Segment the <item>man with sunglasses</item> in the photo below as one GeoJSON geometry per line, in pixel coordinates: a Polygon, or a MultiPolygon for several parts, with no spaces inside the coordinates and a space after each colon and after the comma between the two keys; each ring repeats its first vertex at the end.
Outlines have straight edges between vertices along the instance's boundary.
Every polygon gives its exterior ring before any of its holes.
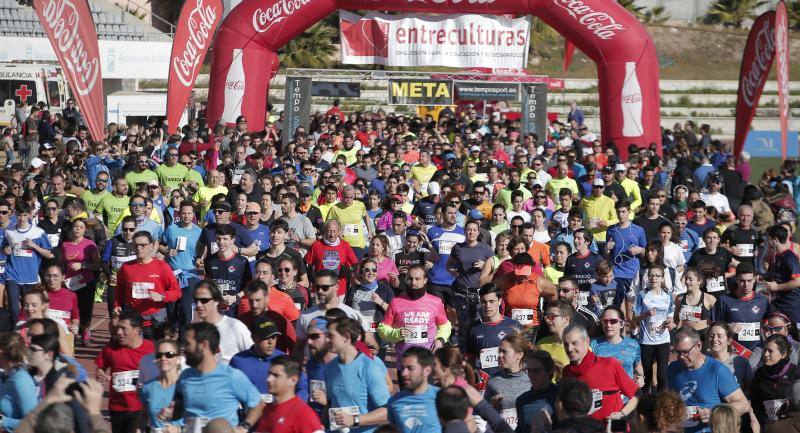
{"type": "MultiPolygon", "coordinates": [[[[111,172],[121,170],[125,163],[124,158],[118,154],[109,156],[108,147],[102,143],[97,143],[93,148],[92,154],[85,160],[84,164],[86,168],[86,173],[89,181],[89,185],[97,185],[96,180],[100,173],[106,173],[107,179],[111,178],[111,172]]],[[[108,182],[102,187],[110,192],[111,186],[108,182]]]]}
{"type": "Polygon", "coordinates": [[[113,179],[113,188],[110,194],[104,197],[98,206],[97,211],[102,215],[102,219],[111,232],[114,233],[124,212],[129,208],[130,197],[128,195],[129,187],[127,181],[122,177],[118,177],[113,179]]]}
{"type": "Polygon", "coordinates": [[[111,194],[109,181],[110,179],[108,172],[99,172],[96,176],[91,188],[86,188],[80,198],[84,201],[89,216],[99,216],[99,210],[101,202],[106,196],[111,194]]]}
{"type": "Polygon", "coordinates": [[[669,389],[679,392],[687,407],[687,417],[684,426],[684,431],[688,433],[705,432],[711,431],[709,422],[712,408],[723,403],[729,404],[735,408],[739,415],[747,414],[750,409],[750,405],[730,369],[725,365],[713,358],[704,354],[702,350],[702,343],[697,331],[689,327],[682,327],[675,333],[674,342],[674,349],[678,359],[669,364],[667,372],[669,389]]]}
{"type": "MultiPolygon", "coordinates": [[[[194,246],[198,243],[203,231],[194,223],[195,217],[195,210],[194,203],[188,199],[179,203],[178,216],[174,224],[169,225],[164,232],[159,247],[159,251],[173,270],[182,290],[182,294],[179,308],[174,310],[173,318],[177,315],[177,320],[172,321],[179,323],[182,331],[186,329],[192,318],[191,295],[195,286],[199,280],[198,271],[194,264],[195,252],[194,246]]],[[[122,231],[126,230],[124,223],[122,231]]]]}
{"type": "Polygon", "coordinates": [[[146,183],[152,180],[158,181],[158,176],[154,171],[150,170],[150,161],[147,155],[143,154],[138,154],[137,159],[136,168],[125,175],[125,179],[128,183],[130,189],[135,189],[138,183],[146,183]]]}
{"type": "Polygon", "coordinates": [[[168,191],[180,187],[189,170],[187,167],[179,163],[179,153],[177,147],[173,146],[169,146],[165,153],[165,158],[163,162],[159,164],[155,171],[158,177],[160,184],[164,186],[168,191]]]}
{"type": "Polygon", "coordinates": [[[144,331],[146,337],[151,337],[152,325],[168,321],[166,309],[167,305],[180,299],[182,295],[181,289],[171,267],[164,261],[154,257],[156,241],[151,234],[145,231],[137,231],[133,236],[132,241],[136,259],[123,264],[118,271],[112,312],[114,316],[118,316],[125,309],[130,309],[135,311],[143,317],[145,326],[144,331]]]}
{"type": "MultiPolygon", "coordinates": [[[[160,240],[164,230],[162,224],[150,218],[150,215],[156,215],[158,212],[152,212],[152,210],[148,216],[148,209],[147,198],[137,194],[130,199],[129,206],[130,216],[133,216],[137,224],[137,231],[147,231],[157,243],[160,240]]],[[[115,234],[120,234],[119,223],[127,215],[123,213],[119,220],[115,234]]]]}

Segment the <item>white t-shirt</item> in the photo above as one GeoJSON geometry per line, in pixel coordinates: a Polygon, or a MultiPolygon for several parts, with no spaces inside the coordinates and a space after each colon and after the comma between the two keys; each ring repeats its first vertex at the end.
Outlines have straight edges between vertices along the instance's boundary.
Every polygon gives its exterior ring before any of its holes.
{"type": "MultiPolygon", "coordinates": [[[[313,319],[324,315],[324,311],[320,310],[319,306],[316,305],[305,310],[303,310],[296,324],[296,335],[298,340],[307,338],[307,328],[313,319]]],[[[360,321],[365,332],[371,332],[371,321],[367,321],[359,312],[341,302],[336,308],[341,309],[348,317],[360,321]]]]}
{"type": "Polygon", "coordinates": [[[242,351],[249,349],[254,343],[251,337],[251,333],[247,326],[237,319],[226,316],[222,316],[224,318],[215,324],[220,334],[220,361],[227,365],[233,356],[242,351]]]}
{"type": "Polygon", "coordinates": [[[718,192],[712,194],[708,193],[701,193],[700,197],[706,204],[714,207],[721,213],[728,213],[731,209],[728,200],[726,196],[718,192]]]}
{"type": "Polygon", "coordinates": [[[675,275],[674,288],[672,294],[675,295],[681,294],[687,292],[682,280],[683,272],[680,272],[676,269],[680,266],[685,266],[686,260],[680,245],[670,242],[664,249],[664,263],[668,268],[675,269],[675,275]]]}
{"type": "Polygon", "coordinates": [[[506,214],[507,219],[510,223],[514,217],[519,216],[522,218],[524,223],[527,223],[531,221],[531,215],[529,212],[522,210],[518,212],[516,212],[512,210],[508,210],[506,214]]]}

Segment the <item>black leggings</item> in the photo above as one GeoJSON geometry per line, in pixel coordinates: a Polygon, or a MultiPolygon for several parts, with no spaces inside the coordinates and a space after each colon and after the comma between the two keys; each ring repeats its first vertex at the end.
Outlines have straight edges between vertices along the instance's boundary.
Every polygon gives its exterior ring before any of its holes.
{"type": "MultiPolygon", "coordinates": [[[[77,298],[80,317],[80,328],[83,330],[89,327],[92,321],[95,295],[96,290],[97,280],[95,280],[87,283],[86,287],[80,289],[75,292],[77,298]]],[[[108,290],[113,290],[109,288],[108,290]]]]}
{"type": "Polygon", "coordinates": [[[657,391],[659,392],[666,389],[667,385],[667,366],[669,361],[670,347],[670,342],[657,345],[641,345],[641,360],[644,371],[644,384],[643,391],[650,394],[653,381],[652,365],[657,362],[657,391]]]}

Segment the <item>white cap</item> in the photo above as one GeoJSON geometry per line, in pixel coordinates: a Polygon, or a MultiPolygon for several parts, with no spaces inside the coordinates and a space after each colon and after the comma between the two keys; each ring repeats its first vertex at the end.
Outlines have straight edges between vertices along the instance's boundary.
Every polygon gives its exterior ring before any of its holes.
{"type": "Polygon", "coordinates": [[[605,186],[605,185],[604,181],[600,178],[595,178],[593,182],[593,186],[605,186]]]}
{"type": "Polygon", "coordinates": [[[480,152],[481,149],[480,146],[474,145],[470,147],[470,152],[480,152]]]}
{"type": "Polygon", "coordinates": [[[441,190],[440,186],[438,182],[432,181],[428,183],[428,187],[427,187],[429,196],[430,195],[437,195],[439,194],[441,190]]]}
{"type": "Polygon", "coordinates": [[[615,168],[615,171],[626,171],[627,169],[625,165],[620,163],[621,164],[617,164],[615,168]]]}
{"type": "Polygon", "coordinates": [[[37,157],[36,157],[31,160],[30,164],[34,169],[38,169],[44,166],[45,164],[45,162],[41,159],[37,157]]]}

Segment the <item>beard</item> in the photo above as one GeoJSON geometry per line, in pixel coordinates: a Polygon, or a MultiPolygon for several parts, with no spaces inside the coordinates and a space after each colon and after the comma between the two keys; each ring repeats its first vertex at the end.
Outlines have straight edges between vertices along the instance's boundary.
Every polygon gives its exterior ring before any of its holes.
{"type": "Polygon", "coordinates": [[[203,355],[201,351],[197,350],[191,352],[186,352],[184,354],[186,362],[190,367],[195,368],[203,361],[203,355]]]}

